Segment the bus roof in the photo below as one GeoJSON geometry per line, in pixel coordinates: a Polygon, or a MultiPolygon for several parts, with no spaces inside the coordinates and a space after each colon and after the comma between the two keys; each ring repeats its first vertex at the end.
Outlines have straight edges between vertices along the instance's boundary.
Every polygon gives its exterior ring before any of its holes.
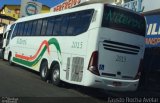
{"type": "Polygon", "coordinates": [[[94,3],[92,4],[84,5],[80,6],[80,5],[70,9],[62,10],[64,11],[55,12],[51,12],[47,13],[39,14],[34,15],[21,18],[20,18],[14,23],[17,23],[27,21],[39,19],[52,16],[63,14],[74,12],[82,10],[91,9],[102,9],[104,5],[113,6],[117,8],[123,9],[130,12],[133,12],[140,15],[140,13],[135,12],[132,10],[118,6],[113,5],[104,3],[94,3]]]}
{"type": "Polygon", "coordinates": [[[51,12],[47,13],[39,14],[34,15],[21,18],[18,19],[15,23],[26,21],[34,20],[43,18],[52,16],[57,15],[68,13],[82,10],[91,9],[93,8],[96,9],[103,7],[104,4],[102,3],[97,3],[93,4],[87,5],[75,7],[70,9],[62,10],[64,11],[55,12],[51,12]]]}

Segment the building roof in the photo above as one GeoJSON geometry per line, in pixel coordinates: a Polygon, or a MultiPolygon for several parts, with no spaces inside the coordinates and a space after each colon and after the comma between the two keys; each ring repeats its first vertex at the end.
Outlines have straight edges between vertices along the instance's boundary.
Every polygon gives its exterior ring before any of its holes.
{"type": "Polygon", "coordinates": [[[19,5],[3,5],[2,9],[1,7],[0,10],[1,11],[7,6],[21,6],[19,5]]]}
{"type": "MultiPolygon", "coordinates": [[[[6,4],[8,5],[3,5],[2,9],[1,7],[0,10],[1,11],[7,6],[19,6],[20,8],[20,5],[16,5],[6,4]]],[[[45,5],[42,5],[44,8],[44,6],[48,8],[51,8],[45,5]]]]}
{"type": "Polygon", "coordinates": [[[5,14],[0,14],[0,18],[5,19],[11,20],[15,21],[16,19],[9,16],[3,15],[5,14]]]}

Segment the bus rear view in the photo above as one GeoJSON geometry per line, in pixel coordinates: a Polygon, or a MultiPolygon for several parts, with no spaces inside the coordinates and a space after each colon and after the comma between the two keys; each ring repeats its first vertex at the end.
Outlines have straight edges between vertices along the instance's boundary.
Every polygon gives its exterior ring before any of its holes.
{"type": "Polygon", "coordinates": [[[95,82],[94,86],[96,87],[100,87],[104,89],[118,91],[134,91],[137,89],[142,67],[141,68],[144,52],[144,39],[146,28],[145,20],[144,16],[123,8],[108,5],[104,5],[104,8],[102,18],[101,26],[98,31],[97,47],[95,51],[90,55],[92,55],[89,63],[88,70],[93,73],[92,74],[96,76],[95,78],[95,82]]]}

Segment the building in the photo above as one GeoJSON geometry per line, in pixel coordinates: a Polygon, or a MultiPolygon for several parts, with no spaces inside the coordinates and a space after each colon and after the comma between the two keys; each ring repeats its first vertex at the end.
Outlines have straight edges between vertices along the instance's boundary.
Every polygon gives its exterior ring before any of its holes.
{"type": "Polygon", "coordinates": [[[2,45],[2,38],[3,40],[2,36],[4,35],[2,35],[5,28],[7,24],[9,24],[13,23],[16,19],[9,16],[3,15],[5,14],[0,14],[0,48],[2,45]]]}
{"type": "MultiPolygon", "coordinates": [[[[2,36],[4,30],[6,26],[6,25],[11,24],[15,21],[20,17],[20,5],[4,5],[0,10],[0,48],[1,46],[2,38],[3,34],[2,36]]],[[[50,8],[47,6],[43,5],[42,8],[41,13],[45,13],[50,11],[50,8]]]]}
{"type": "Polygon", "coordinates": [[[19,18],[20,10],[20,5],[4,5],[0,10],[0,14],[1,14],[12,17],[13,18],[18,19],[19,18]]]}
{"type": "MultiPolygon", "coordinates": [[[[4,33],[3,32],[4,26],[12,23],[20,17],[20,5],[4,5],[0,10],[0,34],[4,33]]],[[[43,5],[42,8],[42,9],[41,13],[45,13],[50,11],[50,8],[47,6],[43,5]]]]}
{"type": "MultiPolygon", "coordinates": [[[[18,19],[20,16],[20,5],[4,5],[0,10],[0,14],[1,14],[12,17],[13,18],[18,19]]],[[[41,13],[45,13],[50,11],[50,8],[48,6],[44,5],[43,4],[41,13]]]]}
{"type": "Polygon", "coordinates": [[[130,0],[130,2],[129,2],[118,4],[117,5],[142,13],[146,18],[147,24],[146,32],[146,36],[145,40],[146,46],[144,57],[144,66],[142,74],[142,78],[140,83],[144,86],[141,87],[157,91],[160,91],[160,84],[159,80],[160,76],[160,65],[159,61],[160,57],[160,8],[159,3],[160,5],[160,0],[130,0]]]}
{"type": "Polygon", "coordinates": [[[71,8],[76,6],[89,4],[92,3],[101,3],[99,2],[104,3],[115,4],[116,1],[117,3],[120,2],[124,2],[124,0],[64,0],[64,2],[62,2],[59,4],[55,6],[50,9],[51,12],[61,11],[62,10],[71,8]]]}

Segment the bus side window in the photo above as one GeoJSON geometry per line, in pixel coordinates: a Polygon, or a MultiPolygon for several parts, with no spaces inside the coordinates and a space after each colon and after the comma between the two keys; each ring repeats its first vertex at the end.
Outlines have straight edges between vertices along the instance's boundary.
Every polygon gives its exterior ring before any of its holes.
{"type": "Polygon", "coordinates": [[[87,31],[87,30],[89,27],[93,13],[93,10],[84,10],[86,11],[82,11],[75,13],[70,14],[69,24],[67,32],[68,35],[73,36],[78,35],[86,31],[87,31]]]}
{"type": "Polygon", "coordinates": [[[19,29],[18,36],[22,36],[23,35],[24,23],[20,23],[20,28],[19,29]]]}
{"type": "Polygon", "coordinates": [[[76,21],[74,24],[74,27],[73,36],[77,35],[81,33],[81,29],[80,29],[82,25],[80,24],[82,24],[81,21],[82,23],[81,18],[81,12],[77,12],[76,21]]]}
{"type": "Polygon", "coordinates": [[[12,38],[16,36],[18,32],[19,27],[19,23],[17,24],[16,25],[12,35],[12,38]]]}
{"type": "Polygon", "coordinates": [[[49,20],[45,19],[44,18],[42,28],[41,35],[46,35],[47,25],[48,21],[49,20]]]}
{"type": "Polygon", "coordinates": [[[85,10],[87,11],[82,11],[80,14],[81,20],[79,21],[78,30],[77,28],[78,32],[77,30],[75,34],[79,34],[84,32],[87,31],[91,22],[92,17],[93,13],[93,10],[85,10]]]}
{"type": "Polygon", "coordinates": [[[72,13],[71,15],[70,13],[69,22],[69,23],[67,31],[67,35],[68,35],[72,36],[74,33],[75,26],[77,23],[77,13],[72,13]]]}
{"type": "Polygon", "coordinates": [[[23,36],[26,36],[27,34],[27,33],[29,22],[25,22],[25,25],[23,31],[23,36]]]}
{"type": "Polygon", "coordinates": [[[93,13],[93,10],[87,10],[79,12],[78,16],[79,15],[78,17],[81,17],[79,18],[77,18],[77,22],[79,22],[75,25],[74,34],[75,35],[77,35],[87,31],[91,22],[92,17],[93,13]]]}
{"type": "Polygon", "coordinates": [[[69,15],[62,15],[63,18],[61,22],[61,35],[63,36],[67,35],[67,32],[66,34],[69,22],[69,15]]]}
{"type": "Polygon", "coordinates": [[[15,24],[11,26],[9,31],[8,32],[8,38],[7,36],[8,40],[9,40],[13,31],[15,24]]]}
{"type": "Polygon", "coordinates": [[[33,21],[31,21],[28,23],[28,27],[27,34],[25,35],[30,36],[31,34],[33,21]]]}
{"type": "Polygon", "coordinates": [[[54,19],[55,21],[54,17],[49,17],[51,18],[47,18],[48,22],[47,31],[46,30],[46,35],[50,36],[54,34],[52,33],[54,28],[54,22],[55,24],[54,19]]]}
{"type": "Polygon", "coordinates": [[[60,33],[61,29],[61,24],[62,16],[56,16],[55,19],[55,24],[53,32],[53,35],[57,36],[61,35],[61,31],[60,33]]]}
{"type": "Polygon", "coordinates": [[[36,36],[40,36],[42,27],[42,22],[43,24],[42,19],[39,19],[37,24],[36,33],[35,32],[36,36]]]}
{"type": "Polygon", "coordinates": [[[33,21],[33,23],[31,32],[31,36],[35,36],[37,25],[37,20],[33,21]]]}
{"type": "Polygon", "coordinates": [[[20,35],[21,23],[18,24],[19,27],[17,31],[16,37],[17,36],[19,36],[20,35]]]}

